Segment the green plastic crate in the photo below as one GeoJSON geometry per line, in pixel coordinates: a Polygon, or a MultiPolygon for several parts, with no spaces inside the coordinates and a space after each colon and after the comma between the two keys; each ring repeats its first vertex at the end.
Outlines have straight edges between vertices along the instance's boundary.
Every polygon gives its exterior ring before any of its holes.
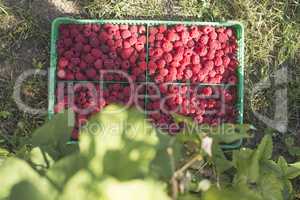
{"type": "MultiPolygon", "coordinates": [[[[147,40],[149,27],[162,24],[169,25],[174,25],[178,24],[191,25],[203,26],[208,25],[218,27],[230,27],[234,29],[236,33],[237,37],[237,41],[238,47],[237,57],[239,62],[239,66],[237,71],[238,81],[237,89],[238,93],[238,98],[236,103],[236,107],[238,111],[237,123],[243,124],[243,115],[244,107],[243,103],[244,93],[244,30],[243,25],[239,22],[234,21],[220,22],[210,22],[188,21],[173,21],[151,20],[127,20],[93,19],[75,19],[71,18],[61,17],[54,20],[52,24],[51,41],[51,52],[50,63],[48,91],[48,116],[50,120],[54,114],[54,109],[56,97],[55,98],[56,78],[56,72],[57,58],[56,43],[59,36],[58,34],[59,26],[63,24],[96,24],[94,23],[103,24],[107,23],[118,24],[141,25],[145,25],[147,29],[147,40]]],[[[231,144],[222,145],[224,149],[231,149],[240,147],[243,141],[241,140],[231,144]]],[[[223,87],[231,87],[226,84],[205,84],[200,83],[197,85],[217,85],[223,87]]],[[[148,63],[148,41],[147,44],[147,56],[146,60],[148,63]]],[[[150,79],[146,73],[146,83],[150,79]]],[[[83,81],[71,81],[75,83],[83,81]]],[[[98,80],[93,82],[99,82],[98,80]]]]}

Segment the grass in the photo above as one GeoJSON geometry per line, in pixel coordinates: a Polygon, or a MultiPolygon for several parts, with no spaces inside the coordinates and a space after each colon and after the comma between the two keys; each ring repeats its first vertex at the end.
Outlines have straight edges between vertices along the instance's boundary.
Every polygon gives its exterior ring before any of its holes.
{"type": "MultiPolygon", "coordinates": [[[[240,21],[244,24],[246,33],[245,87],[245,121],[254,124],[260,133],[267,127],[254,117],[252,111],[258,111],[267,116],[272,117],[274,90],[267,90],[256,94],[250,98],[251,90],[257,82],[270,78],[274,72],[284,65],[288,67],[289,73],[289,82],[285,85],[288,89],[289,113],[289,132],[296,137],[299,126],[299,113],[295,112],[300,108],[300,82],[299,78],[300,72],[300,3],[295,0],[264,0],[260,1],[244,0],[227,1],[223,0],[216,1],[202,0],[84,0],[75,2],[80,7],[81,15],[78,17],[89,18],[152,19],[165,19],[215,21],[236,20],[240,21]]],[[[49,51],[50,29],[44,29],[49,26],[49,22],[37,17],[34,10],[30,7],[31,1],[23,1],[23,3],[7,4],[8,1],[0,0],[0,69],[9,68],[4,77],[0,76],[0,111],[1,125],[0,146],[15,152],[23,138],[28,138],[32,130],[41,124],[45,116],[33,116],[20,112],[11,97],[14,83],[18,75],[26,68],[46,69],[49,63],[49,51]],[[36,41],[43,51],[38,51],[24,68],[20,68],[20,62],[16,61],[15,55],[25,56],[19,52],[27,49],[26,42],[30,43],[36,41]]],[[[25,101],[32,105],[38,105],[46,107],[47,101],[46,83],[44,79],[32,79],[22,89],[25,101]]]]}

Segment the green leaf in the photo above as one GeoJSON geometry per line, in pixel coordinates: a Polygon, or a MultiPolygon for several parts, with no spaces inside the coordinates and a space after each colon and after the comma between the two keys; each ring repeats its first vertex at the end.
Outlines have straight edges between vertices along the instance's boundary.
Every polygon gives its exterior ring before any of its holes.
{"type": "MultiPolygon", "coordinates": [[[[92,200],[100,200],[98,199],[104,200],[102,196],[101,190],[100,181],[95,179],[88,171],[84,170],[80,170],[67,182],[65,186],[62,194],[60,197],[61,200],[71,200],[69,199],[76,200],[81,200],[85,199],[92,200]]],[[[118,191],[113,191],[116,192],[118,191]]]]}
{"type": "Polygon", "coordinates": [[[272,157],[273,147],[272,137],[270,135],[266,135],[262,140],[259,145],[255,153],[254,159],[263,160],[267,160],[271,158],[272,157]]]}
{"type": "Polygon", "coordinates": [[[156,182],[152,180],[133,180],[126,182],[119,182],[113,179],[108,178],[101,184],[101,188],[102,190],[101,194],[103,194],[103,200],[138,200],[170,200],[166,192],[166,188],[165,185],[159,182],[156,182]]]}
{"type": "Polygon", "coordinates": [[[158,134],[159,139],[159,143],[157,147],[157,153],[155,159],[152,161],[151,166],[151,172],[154,176],[164,180],[170,180],[170,179],[173,174],[174,169],[177,165],[178,167],[179,162],[183,157],[183,143],[177,140],[179,139],[165,134],[158,134]]]}
{"type": "Polygon", "coordinates": [[[108,106],[101,112],[92,117],[81,132],[82,137],[80,143],[81,152],[91,159],[90,167],[95,174],[100,176],[103,173],[107,173],[113,176],[119,177],[121,179],[126,179],[148,173],[150,162],[155,158],[156,150],[158,143],[158,139],[155,128],[149,124],[145,118],[144,114],[134,109],[130,109],[124,110],[123,106],[115,105],[108,106]],[[125,174],[120,172],[124,171],[124,166],[128,166],[128,170],[125,174]],[[134,165],[136,170],[130,170],[134,165]]]}
{"type": "Polygon", "coordinates": [[[58,159],[75,151],[78,149],[76,145],[69,145],[65,144],[70,140],[71,132],[74,126],[74,113],[69,110],[62,113],[57,114],[49,121],[35,131],[32,136],[32,145],[39,147],[45,152],[49,154],[54,160],[58,160],[58,159]]]}
{"type": "Polygon", "coordinates": [[[22,181],[13,186],[13,187],[11,190],[11,191],[10,195],[8,199],[11,200],[18,200],[22,199],[29,200],[50,200],[55,199],[54,196],[47,194],[43,194],[38,187],[27,181],[22,181]]]}
{"type": "Polygon", "coordinates": [[[37,169],[35,170],[43,171],[48,169],[54,162],[52,158],[48,154],[38,147],[36,147],[32,149],[29,156],[30,156],[29,161],[33,168],[37,169]]]}
{"type": "Polygon", "coordinates": [[[289,179],[293,179],[299,176],[300,176],[300,162],[295,162],[297,163],[290,164],[286,172],[286,175],[285,176],[289,179]]]}
{"type": "Polygon", "coordinates": [[[0,167],[0,178],[1,182],[0,193],[0,199],[7,198],[9,195],[12,188],[17,184],[25,180],[26,181],[30,181],[34,186],[38,188],[44,193],[52,193],[54,197],[56,195],[55,190],[46,179],[42,177],[29,166],[26,162],[19,159],[13,158],[8,158],[0,167]]]}
{"type": "Polygon", "coordinates": [[[226,158],[224,153],[221,148],[219,144],[215,143],[215,141],[213,142],[212,151],[212,160],[216,168],[218,175],[222,174],[225,171],[233,167],[233,163],[226,158]]]}
{"type": "Polygon", "coordinates": [[[283,195],[284,187],[283,183],[280,178],[276,178],[278,177],[274,174],[267,172],[265,173],[260,175],[259,182],[258,180],[257,187],[257,191],[262,195],[264,200],[283,200],[283,195]]]}
{"type": "Polygon", "coordinates": [[[64,187],[64,186],[69,180],[72,177],[80,170],[83,169],[87,169],[88,163],[87,158],[78,153],[77,153],[70,155],[63,158],[58,161],[48,170],[46,175],[55,185],[61,189],[64,187]]]}
{"type": "Polygon", "coordinates": [[[241,186],[230,188],[226,188],[221,190],[216,188],[216,187],[211,188],[211,189],[204,193],[203,198],[203,200],[264,200],[260,195],[251,190],[245,185],[239,185],[241,186]]]}

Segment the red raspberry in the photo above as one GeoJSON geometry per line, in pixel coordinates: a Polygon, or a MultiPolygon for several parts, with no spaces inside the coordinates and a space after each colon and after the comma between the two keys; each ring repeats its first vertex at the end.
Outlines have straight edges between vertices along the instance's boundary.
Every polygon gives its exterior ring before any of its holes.
{"type": "Polygon", "coordinates": [[[187,57],[188,57],[192,56],[193,52],[191,49],[186,49],[184,53],[184,56],[187,57]]]}
{"type": "Polygon", "coordinates": [[[126,39],[130,37],[131,37],[131,32],[128,30],[123,30],[121,33],[121,37],[124,39],[126,39]]]}
{"type": "Polygon", "coordinates": [[[208,75],[210,78],[214,78],[216,75],[216,71],[215,70],[211,70],[208,75]]]}
{"type": "Polygon", "coordinates": [[[212,70],[214,66],[214,62],[209,60],[210,61],[206,61],[204,64],[204,67],[208,69],[208,70],[212,70]]]}
{"type": "Polygon", "coordinates": [[[223,62],[221,57],[215,57],[214,62],[215,66],[221,66],[223,62]]]}
{"type": "Polygon", "coordinates": [[[98,47],[100,43],[98,39],[96,38],[98,37],[94,37],[90,38],[90,41],[89,42],[92,47],[98,47]]]}
{"type": "Polygon", "coordinates": [[[201,69],[201,65],[199,64],[195,64],[192,66],[192,70],[194,74],[197,74],[201,69]]]}
{"type": "Polygon", "coordinates": [[[144,49],[144,43],[140,42],[136,42],[135,45],[135,49],[140,52],[140,51],[144,49]]]}
{"type": "Polygon", "coordinates": [[[228,78],[228,83],[233,85],[237,83],[237,79],[236,76],[233,75],[228,78]]]}
{"type": "Polygon", "coordinates": [[[143,69],[141,70],[144,71],[145,71],[147,67],[147,63],[144,61],[143,61],[138,64],[139,68],[143,69]]]}
{"type": "Polygon", "coordinates": [[[84,74],[80,73],[82,72],[77,72],[75,75],[76,80],[81,80],[79,81],[86,80],[87,79],[84,74]]]}
{"type": "Polygon", "coordinates": [[[131,44],[127,41],[123,41],[123,48],[130,48],[131,46],[131,44]]]}
{"type": "Polygon", "coordinates": [[[164,53],[164,55],[163,56],[166,62],[166,63],[170,63],[173,59],[173,58],[171,53],[164,53]]]}
{"type": "Polygon", "coordinates": [[[177,33],[173,32],[169,32],[167,35],[167,40],[172,41],[180,40],[179,39],[179,35],[178,37],[177,33]]]}
{"type": "Polygon", "coordinates": [[[90,79],[95,79],[97,75],[96,70],[92,68],[91,68],[87,70],[86,73],[87,77],[90,79]]]}
{"type": "Polygon", "coordinates": [[[187,43],[188,48],[193,48],[195,44],[193,40],[189,40],[187,43]]]}
{"type": "Polygon", "coordinates": [[[150,27],[149,29],[149,33],[152,35],[156,35],[154,34],[158,33],[158,29],[154,27],[150,27]]]}
{"type": "Polygon", "coordinates": [[[132,33],[137,33],[138,31],[138,27],[135,25],[131,25],[129,29],[132,33]]]}
{"type": "Polygon", "coordinates": [[[160,69],[159,71],[159,75],[163,77],[167,76],[169,72],[168,69],[162,68],[164,69],[160,69]]]}
{"type": "Polygon", "coordinates": [[[128,70],[130,68],[130,64],[128,60],[126,60],[122,62],[121,65],[122,69],[128,70]]]}
{"type": "Polygon", "coordinates": [[[96,62],[94,64],[95,68],[97,69],[101,69],[103,66],[103,61],[100,59],[96,60],[96,62]]]}
{"type": "Polygon", "coordinates": [[[218,33],[218,38],[219,42],[224,43],[228,40],[228,37],[226,33],[220,32],[222,33],[218,33]]]}
{"type": "Polygon", "coordinates": [[[146,43],[146,37],[147,36],[143,35],[139,37],[138,36],[138,41],[144,44],[146,43]]]}
{"type": "Polygon", "coordinates": [[[213,31],[214,31],[214,28],[210,26],[207,26],[203,28],[203,32],[206,34],[208,34],[213,31]]]}
{"type": "Polygon", "coordinates": [[[233,36],[233,32],[232,29],[228,28],[225,30],[225,32],[229,38],[230,37],[233,36]]]}
{"type": "Polygon", "coordinates": [[[95,59],[93,55],[89,53],[90,54],[87,54],[84,58],[87,63],[90,64],[94,63],[95,59]]]}
{"type": "Polygon", "coordinates": [[[163,40],[164,36],[162,33],[157,33],[156,36],[156,40],[163,40]]]}
{"type": "Polygon", "coordinates": [[[180,66],[180,63],[177,61],[173,61],[171,64],[172,67],[176,68],[180,66]]]}
{"type": "Polygon", "coordinates": [[[161,48],[157,48],[154,50],[153,57],[157,57],[158,58],[162,56],[164,52],[163,51],[161,48]]]}
{"type": "Polygon", "coordinates": [[[172,43],[168,41],[167,41],[163,43],[162,46],[163,51],[168,52],[172,51],[173,47],[172,43]]]}
{"type": "Polygon", "coordinates": [[[76,43],[74,49],[75,47],[75,51],[80,52],[81,52],[81,51],[83,48],[83,44],[79,43],[76,43]]]}
{"type": "Polygon", "coordinates": [[[158,28],[158,32],[160,33],[164,33],[167,29],[166,25],[160,25],[158,28]]]}
{"type": "Polygon", "coordinates": [[[203,47],[202,47],[195,49],[195,51],[198,55],[202,57],[206,56],[208,52],[208,48],[205,46],[203,47]]]}
{"type": "Polygon", "coordinates": [[[81,69],[85,69],[87,67],[87,63],[82,60],[82,62],[81,60],[79,66],[81,69]]]}
{"type": "Polygon", "coordinates": [[[199,37],[200,36],[200,32],[199,32],[197,27],[195,28],[194,29],[190,31],[190,36],[191,38],[195,38],[195,39],[199,37]]]}
{"type": "Polygon", "coordinates": [[[185,44],[188,42],[190,35],[189,37],[189,32],[185,31],[183,31],[180,33],[180,37],[183,43],[185,44]]]}
{"type": "Polygon", "coordinates": [[[224,66],[221,65],[221,66],[215,68],[215,69],[217,73],[222,75],[223,73],[224,75],[225,70],[224,66]]]}
{"type": "Polygon", "coordinates": [[[131,48],[127,48],[123,49],[121,53],[121,57],[124,59],[128,59],[134,51],[134,49],[130,47],[131,48]]]}
{"type": "Polygon", "coordinates": [[[59,68],[64,68],[68,66],[69,62],[66,58],[62,57],[59,59],[59,60],[58,64],[59,68]]]}
{"type": "Polygon", "coordinates": [[[184,25],[183,24],[179,24],[175,26],[175,30],[178,32],[182,32],[183,31],[186,29],[184,25]]]}
{"type": "Polygon", "coordinates": [[[119,24],[119,29],[122,30],[126,30],[130,27],[126,24],[121,24],[120,26],[119,24]]]}
{"type": "Polygon", "coordinates": [[[202,35],[199,40],[198,42],[202,45],[206,45],[208,43],[209,39],[210,38],[206,35],[202,35]]]}
{"type": "Polygon", "coordinates": [[[206,58],[210,60],[214,59],[215,55],[215,50],[211,49],[210,49],[207,54],[206,57],[206,58]]]}
{"type": "Polygon", "coordinates": [[[165,67],[166,63],[166,61],[162,59],[160,59],[155,63],[157,64],[157,68],[161,69],[165,67]]]}
{"type": "Polygon", "coordinates": [[[223,56],[223,64],[226,66],[228,66],[230,62],[231,61],[229,57],[225,56],[223,56]]]}
{"type": "Polygon", "coordinates": [[[183,46],[183,42],[181,41],[176,41],[173,46],[175,48],[182,47],[183,46]]]}
{"type": "Polygon", "coordinates": [[[193,74],[192,70],[188,69],[186,69],[184,73],[184,78],[187,80],[191,78],[193,74]]]}
{"type": "Polygon", "coordinates": [[[218,34],[214,31],[213,31],[208,34],[211,40],[216,40],[218,36],[218,34]]]}
{"type": "Polygon", "coordinates": [[[63,70],[61,69],[57,71],[57,76],[61,79],[65,79],[66,77],[66,72],[63,70]]]}
{"type": "Polygon", "coordinates": [[[89,45],[84,45],[83,50],[85,53],[89,53],[91,50],[91,46],[89,45]]]}
{"type": "Polygon", "coordinates": [[[70,47],[72,44],[73,43],[71,38],[67,38],[63,40],[64,42],[65,47],[70,47]]]}
{"type": "Polygon", "coordinates": [[[162,83],[164,79],[163,76],[159,75],[158,74],[155,78],[155,82],[158,83],[162,83]]]}
{"type": "Polygon", "coordinates": [[[139,34],[143,34],[147,31],[146,30],[145,26],[139,26],[138,31],[139,34]]]}
{"type": "Polygon", "coordinates": [[[154,47],[159,48],[161,48],[162,44],[162,41],[155,41],[154,47]]]}
{"type": "Polygon", "coordinates": [[[200,62],[200,57],[197,55],[192,55],[192,56],[191,60],[192,64],[199,64],[200,62]]]}
{"type": "Polygon", "coordinates": [[[217,50],[215,56],[218,57],[222,57],[224,55],[224,51],[222,50],[217,50]]]}
{"type": "Polygon", "coordinates": [[[137,38],[135,37],[130,37],[128,41],[132,47],[137,41],[137,38]]]}
{"type": "Polygon", "coordinates": [[[98,49],[94,48],[91,50],[91,55],[95,57],[96,58],[100,58],[102,56],[102,52],[98,49]]]}
{"type": "Polygon", "coordinates": [[[129,61],[131,64],[135,64],[138,58],[138,56],[136,52],[134,52],[131,56],[129,60],[129,61]]]}

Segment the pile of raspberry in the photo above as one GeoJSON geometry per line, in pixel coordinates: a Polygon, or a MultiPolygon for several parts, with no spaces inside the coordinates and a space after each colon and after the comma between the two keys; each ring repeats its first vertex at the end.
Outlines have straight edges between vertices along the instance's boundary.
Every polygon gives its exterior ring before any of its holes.
{"type": "Polygon", "coordinates": [[[182,128],[182,124],[176,124],[170,114],[175,113],[191,117],[199,124],[217,125],[224,122],[234,122],[236,117],[235,105],[236,97],[236,85],[238,81],[236,71],[238,66],[237,53],[237,39],[233,30],[229,27],[193,26],[178,25],[172,26],[161,25],[148,27],[144,25],[90,24],[79,25],[60,25],[57,46],[57,76],[58,80],[57,91],[57,103],[54,112],[58,112],[65,108],[72,108],[76,114],[76,123],[72,135],[72,139],[78,139],[78,130],[92,114],[98,112],[107,105],[111,103],[121,103],[126,104],[137,96],[145,95],[144,99],[132,102],[128,105],[140,108],[145,111],[147,115],[154,125],[171,133],[176,133],[182,128]],[[103,81],[105,86],[101,87],[95,83],[81,83],[77,81],[103,81]],[[67,86],[59,80],[74,82],[73,86],[67,86]],[[134,90],[130,89],[128,79],[132,79],[134,90]],[[125,73],[114,73],[114,69],[125,73]],[[138,86],[146,81],[145,87],[138,86]]]}

